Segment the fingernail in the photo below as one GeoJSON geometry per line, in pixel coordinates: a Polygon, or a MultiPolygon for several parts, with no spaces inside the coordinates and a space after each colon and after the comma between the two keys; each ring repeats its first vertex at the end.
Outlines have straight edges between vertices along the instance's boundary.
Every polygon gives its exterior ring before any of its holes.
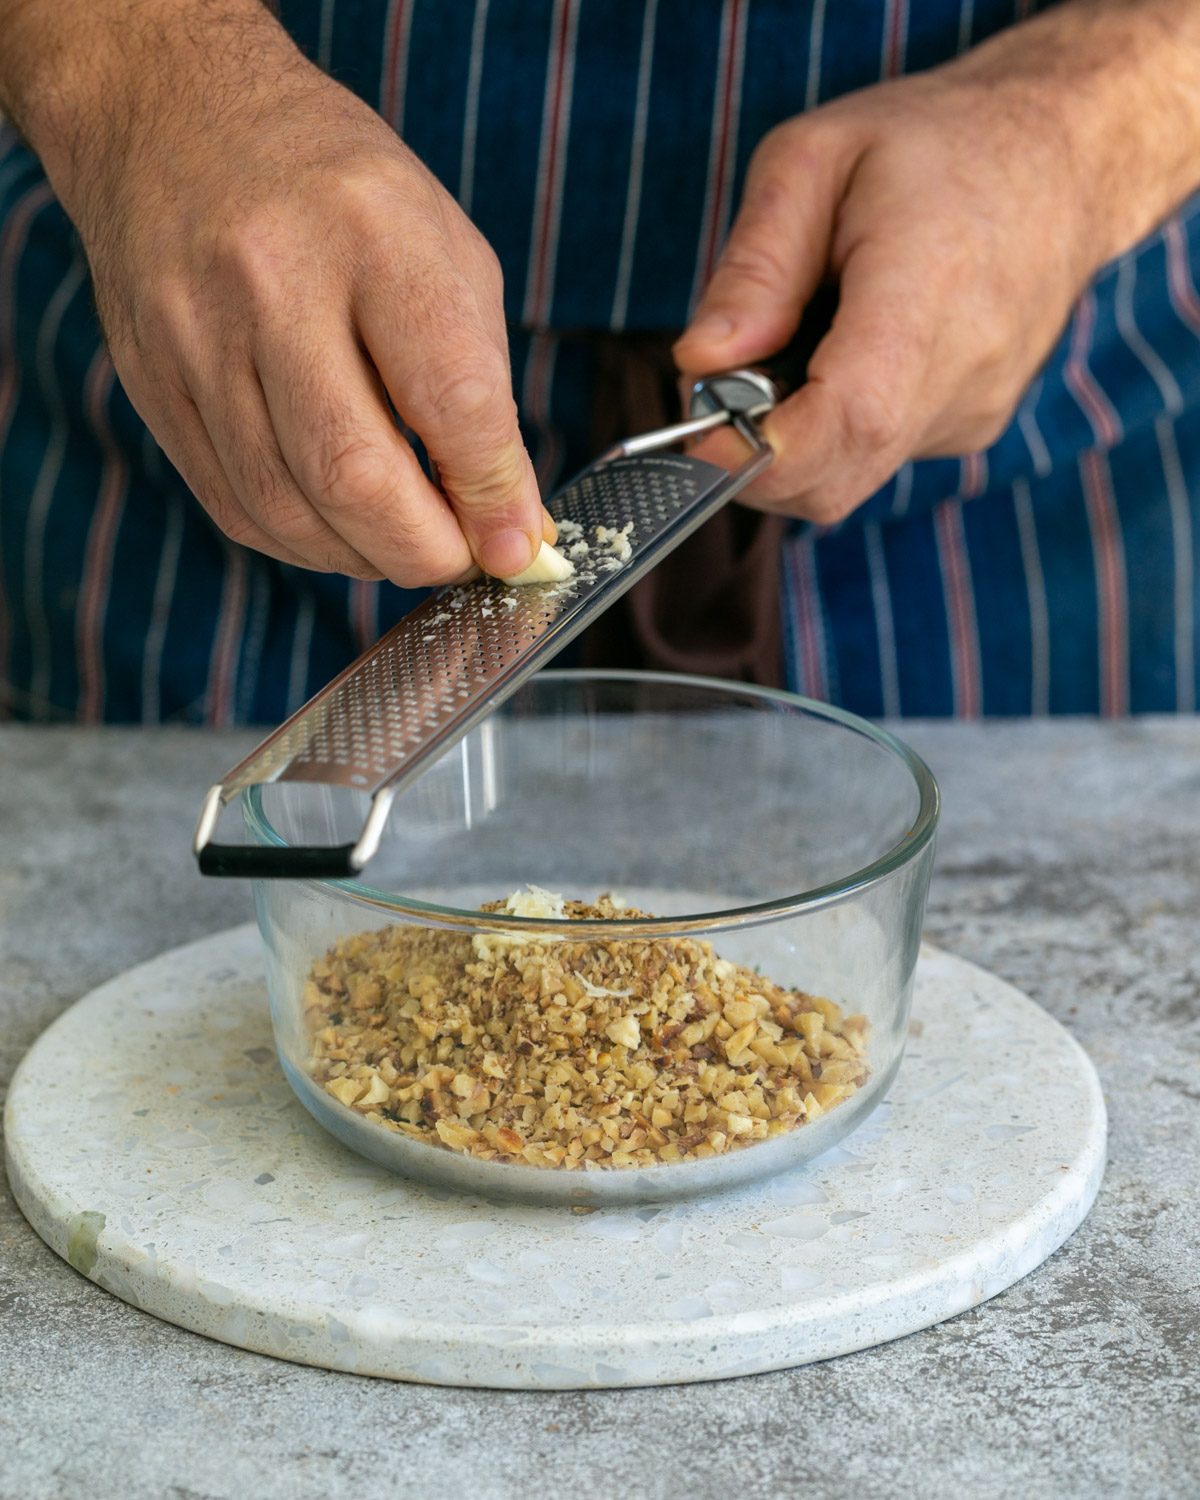
{"type": "Polygon", "coordinates": [[[700,317],[686,329],[679,342],[722,342],[731,337],[735,329],[734,321],[725,314],[709,314],[700,317]]]}
{"type": "Polygon", "coordinates": [[[480,545],[479,560],[486,571],[494,576],[502,578],[514,576],[528,567],[534,556],[535,546],[530,537],[522,531],[513,529],[496,533],[484,539],[480,545]]]}

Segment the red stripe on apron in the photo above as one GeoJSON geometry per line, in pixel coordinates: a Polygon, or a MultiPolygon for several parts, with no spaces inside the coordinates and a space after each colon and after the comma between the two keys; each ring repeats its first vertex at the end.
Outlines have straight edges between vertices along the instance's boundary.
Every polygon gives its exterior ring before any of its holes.
{"type": "Polygon", "coordinates": [[[801,692],[814,699],[827,700],[828,687],[824,656],[825,644],[818,600],[818,584],[815,559],[815,539],[812,535],[800,538],[791,549],[793,584],[792,594],[795,602],[798,652],[802,678],[801,692]]]}
{"type": "Polygon", "coordinates": [[[1200,336],[1200,302],[1191,275],[1186,237],[1178,218],[1172,217],[1166,221],[1164,234],[1167,257],[1167,274],[1169,295],[1174,309],[1193,332],[1200,336]]]}
{"type": "Polygon", "coordinates": [[[352,581],[350,589],[351,615],[357,650],[360,654],[368,649],[378,637],[378,584],[362,579],[352,581]]]}
{"type": "Polygon", "coordinates": [[[907,0],[888,0],[884,26],[884,46],[882,62],[882,74],[885,79],[896,78],[902,70],[906,48],[908,13],[907,0]]]}
{"type": "Polygon", "coordinates": [[[1100,710],[1105,717],[1122,716],[1128,712],[1128,639],[1126,577],[1121,535],[1107,460],[1101,451],[1095,449],[1084,452],[1079,463],[1092,540],[1098,603],[1100,710]]]}
{"type": "Polygon", "coordinates": [[[700,293],[712,275],[725,231],[732,175],[733,141],[741,90],[741,72],[744,49],[745,14],[742,0],[730,0],[723,10],[719,45],[717,94],[714,111],[716,129],[710,161],[710,177],[701,242],[702,246],[700,284],[695,290],[700,293]]]}
{"type": "Polygon", "coordinates": [[[42,181],[28,191],[17,203],[4,222],[0,240],[0,438],[5,437],[16,399],[19,377],[14,342],[15,279],[17,266],[23,254],[33,219],[54,198],[49,183],[42,181]]]}
{"type": "Polygon", "coordinates": [[[935,507],[933,516],[948,627],[954,713],[957,718],[976,719],[981,712],[981,675],[975,606],[960,503],[949,501],[935,507]]]}
{"type": "Polygon", "coordinates": [[[547,332],[539,332],[532,335],[523,385],[523,403],[528,420],[533,424],[537,438],[533,461],[542,495],[549,494],[558,479],[562,461],[562,438],[553,421],[551,407],[554,368],[558,345],[556,336],[547,332]]]}
{"type": "Polygon", "coordinates": [[[411,22],[411,7],[406,0],[391,0],[386,26],[385,63],[380,92],[380,114],[399,132],[401,128],[404,103],[404,89],[401,81],[406,73],[409,33],[411,22]]]}
{"type": "Polygon", "coordinates": [[[206,720],[213,728],[225,727],[234,720],[234,697],[237,680],[237,666],[246,614],[249,560],[246,551],[234,544],[225,549],[226,562],[220,611],[210,663],[206,720]]]}
{"type": "MultiPolygon", "coordinates": [[[[34,217],[54,198],[49,183],[41,181],[27,191],[7,216],[0,234],[0,450],[4,445],[19,389],[19,366],[14,343],[15,276],[34,217]]],[[[3,588],[0,586],[0,714],[6,707],[11,625],[3,588]]]]}
{"type": "Polygon", "coordinates": [[[543,324],[549,317],[551,295],[550,250],[557,237],[557,227],[561,210],[561,179],[566,130],[564,105],[569,44],[574,32],[576,0],[556,0],[550,43],[551,68],[544,111],[535,204],[534,250],[526,299],[526,321],[534,325],[543,324]]]}
{"type": "Polygon", "coordinates": [[[1087,354],[1095,322],[1096,305],[1094,292],[1089,289],[1080,299],[1073,329],[1069,353],[1064,370],[1064,381],[1088,419],[1098,442],[1106,448],[1114,447],[1122,435],[1119,417],[1087,366],[1087,354]]]}
{"type": "Polygon", "coordinates": [[[960,462],[959,498],[966,500],[977,498],[983,493],[987,478],[987,462],[984,453],[975,452],[963,456],[960,462]]]}
{"type": "Polygon", "coordinates": [[[104,620],[110,591],[114,545],[128,489],[129,471],[127,461],[112,433],[107,407],[115,382],[115,371],[103,347],[94,356],[84,382],[84,404],[87,421],[102,450],[102,465],[97,501],[88,531],[76,618],[76,640],[79,683],[78,721],[93,725],[104,718],[105,678],[102,641],[104,620]]]}

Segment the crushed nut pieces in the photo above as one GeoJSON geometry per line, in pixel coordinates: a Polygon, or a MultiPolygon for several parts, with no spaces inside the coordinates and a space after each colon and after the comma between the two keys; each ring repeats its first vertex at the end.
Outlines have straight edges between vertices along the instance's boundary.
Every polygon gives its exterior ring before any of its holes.
{"type": "MultiPolygon", "coordinates": [[[[632,1167],[709,1157],[784,1133],[834,1107],[865,1082],[865,1016],[845,1016],[830,1000],[783,988],[745,967],[717,958],[708,942],[686,939],[557,941],[530,934],[495,941],[413,926],[394,926],[344,939],[313,965],[303,996],[313,1045],[311,1076],[341,1103],[382,1127],[480,1159],[580,1170],[632,1167]]],[[[593,905],[560,901],[562,916],[583,919],[643,917],[606,896],[593,905]]],[[[484,910],[513,910],[516,896],[484,910]]]]}

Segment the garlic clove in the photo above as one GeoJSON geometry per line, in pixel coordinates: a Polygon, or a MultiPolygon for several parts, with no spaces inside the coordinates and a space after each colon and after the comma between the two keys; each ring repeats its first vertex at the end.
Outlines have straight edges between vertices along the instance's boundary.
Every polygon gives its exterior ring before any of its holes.
{"type": "Polygon", "coordinates": [[[515,586],[552,582],[561,582],[571,577],[575,570],[573,564],[561,553],[543,540],[531,564],[518,574],[504,579],[505,583],[515,586]]]}

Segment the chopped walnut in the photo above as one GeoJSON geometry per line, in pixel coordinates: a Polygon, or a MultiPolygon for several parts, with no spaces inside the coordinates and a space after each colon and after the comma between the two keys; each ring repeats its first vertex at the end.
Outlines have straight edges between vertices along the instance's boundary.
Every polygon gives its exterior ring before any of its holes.
{"type": "MultiPolygon", "coordinates": [[[[345,938],[312,966],[304,991],[313,1078],[342,1104],[385,1129],[480,1159],[570,1170],[604,1170],[710,1157],[782,1134],[819,1116],[861,1087],[867,1078],[865,1016],[847,1016],[829,999],[783,988],[745,967],[715,957],[710,942],[688,939],[566,939],[507,932],[498,940],[412,926],[394,926],[345,938]]],[[[594,906],[555,898],[555,913],[569,919],[637,919],[645,915],[604,896],[594,906]]],[[[541,909],[512,896],[483,909],[540,916],[541,909]]]]}

